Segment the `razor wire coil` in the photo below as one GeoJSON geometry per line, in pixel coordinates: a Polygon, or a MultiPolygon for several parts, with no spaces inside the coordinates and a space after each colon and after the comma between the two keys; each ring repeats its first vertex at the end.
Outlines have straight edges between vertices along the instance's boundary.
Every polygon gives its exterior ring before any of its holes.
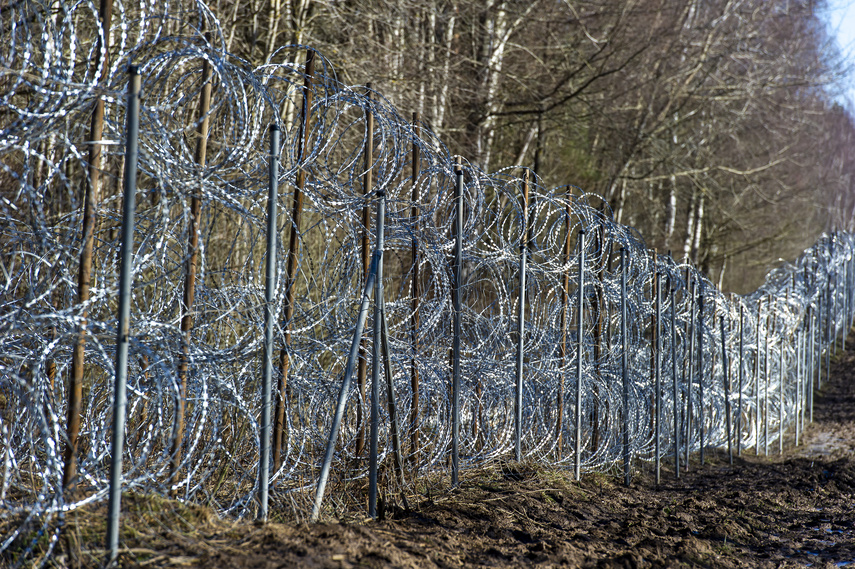
{"type": "MultiPolygon", "coordinates": [[[[270,476],[274,502],[304,504],[325,443],[364,284],[360,245],[366,233],[373,248],[375,229],[361,218],[379,190],[387,196],[384,276],[394,384],[408,464],[424,471],[444,470],[451,442],[450,367],[454,156],[424,124],[418,130],[378,93],[343,84],[323,56],[313,78],[306,149],[298,151],[306,70],[297,62],[306,46],[283,46],[258,68],[228,53],[217,21],[202,2],[189,12],[163,0],[132,16],[120,3],[109,31],[101,32],[93,2],[13,5],[2,12],[0,160],[0,238],[3,242],[0,306],[0,517],[23,519],[17,529],[0,540],[0,554],[35,524],[46,532],[64,513],[106,496],[114,353],[126,80],[123,69],[133,61],[143,76],[137,221],[135,229],[125,484],[135,491],[169,493],[214,505],[219,513],[240,518],[253,513],[259,445],[260,357],[262,346],[268,125],[279,124],[283,134],[279,188],[278,286],[273,313],[284,314],[284,275],[295,180],[306,173],[293,319],[276,323],[277,352],[286,349],[292,370],[286,388],[282,465],[270,476]],[[63,493],[62,477],[67,401],[64,384],[78,328],[86,322],[86,392],[81,413],[78,493],[63,493]],[[83,197],[89,146],[102,147],[91,297],[84,306],[76,303],[83,197]],[[183,335],[180,322],[192,196],[203,201],[192,333],[183,335]],[[214,84],[206,161],[201,167],[195,156],[203,62],[211,66],[214,84]],[[188,362],[184,448],[177,475],[169,476],[182,353],[188,362]],[[78,58],[98,60],[106,34],[113,38],[106,81],[78,58]],[[102,140],[88,140],[87,126],[97,99],[106,102],[102,140]],[[417,328],[413,328],[413,251],[417,251],[420,297],[417,328]],[[368,116],[373,117],[373,162],[364,164],[368,116]],[[364,196],[363,177],[371,169],[375,192],[364,196]],[[418,178],[412,179],[414,145],[419,148],[418,178]],[[413,369],[419,373],[417,401],[412,388],[413,369]],[[287,323],[292,342],[282,344],[287,323]]],[[[522,169],[511,167],[489,175],[463,160],[466,205],[464,214],[461,451],[464,467],[505,460],[514,449],[513,411],[520,255],[527,254],[522,446],[525,459],[570,466],[573,461],[575,365],[582,349],[582,471],[608,468],[622,457],[622,416],[626,413],[632,457],[652,459],[652,279],[661,275],[662,456],[670,457],[674,422],[692,450],[700,446],[696,422],[702,409],[707,446],[727,441],[719,317],[725,319],[733,412],[741,401],[741,447],[777,442],[780,415],[789,426],[803,405],[806,355],[795,339],[814,329],[809,350],[827,349],[851,320],[853,235],[826,234],[797,260],[770,272],[763,287],[745,296],[723,295],[694,267],[660,255],[655,266],[638,232],[613,221],[599,197],[570,186],[549,188],[532,172],[527,221],[521,199],[522,169]],[[576,324],[581,229],[585,229],[583,328],[576,324]],[[688,352],[697,340],[697,294],[705,295],[702,362],[688,352]],[[621,337],[621,271],[627,272],[628,337],[621,337]],[[629,410],[623,409],[621,356],[629,357],[629,410]],[[670,384],[674,367],[678,373],[677,418],[670,384]],[[737,370],[740,321],[743,342],[742,375],[737,370]],[[619,249],[627,250],[628,267],[615,266],[619,249]]],[[[335,458],[342,483],[363,478],[367,467],[355,444],[367,426],[367,395],[354,383],[335,458]]],[[[381,427],[381,460],[389,460],[391,435],[381,427]]]]}

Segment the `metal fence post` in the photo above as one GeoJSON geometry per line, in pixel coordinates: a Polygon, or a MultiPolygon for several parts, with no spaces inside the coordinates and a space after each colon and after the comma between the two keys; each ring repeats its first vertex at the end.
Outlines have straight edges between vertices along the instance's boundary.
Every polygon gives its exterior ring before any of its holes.
{"type": "Polygon", "coordinates": [[[678,386],[676,354],[676,338],[677,334],[676,317],[676,308],[675,295],[676,291],[669,274],[668,279],[668,285],[670,292],[671,311],[670,313],[671,335],[671,362],[673,401],[674,427],[674,458],[675,478],[679,479],[680,475],[680,460],[679,456],[680,446],[680,411],[681,407],[678,400],[679,393],[678,386]]]}
{"type": "Polygon", "coordinates": [[[263,368],[261,430],[259,476],[259,507],[258,519],[266,522],[268,515],[268,488],[271,444],[271,401],[273,358],[273,343],[274,329],[273,300],[277,283],[277,207],[279,160],[279,141],[280,131],[278,125],[273,124],[270,130],[270,149],[267,236],[267,250],[265,288],[263,368]]]}
{"type": "Polygon", "coordinates": [[[738,371],[738,381],[739,387],[736,431],[737,449],[737,456],[742,456],[742,424],[743,402],[744,375],[744,305],[740,301],[739,341],[739,347],[738,354],[739,358],[738,371]]]}
{"type": "Polygon", "coordinates": [[[373,337],[372,344],[372,372],[369,459],[369,517],[377,517],[378,475],[379,417],[380,375],[382,363],[381,359],[382,313],[381,305],[384,303],[383,274],[384,232],[385,210],[385,194],[382,190],[377,193],[379,199],[377,209],[377,242],[376,249],[379,253],[375,279],[373,337]]]}
{"type": "MultiPolygon", "coordinates": [[[[695,299],[696,281],[692,279],[689,285],[689,309],[690,313],[688,334],[689,338],[688,363],[687,361],[688,371],[686,383],[687,384],[686,407],[686,432],[685,455],[685,468],[688,473],[690,466],[690,453],[692,441],[692,424],[694,412],[693,397],[694,373],[694,360],[696,341],[696,312],[695,299]]],[[[687,281],[690,276],[689,270],[687,267],[687,281]]]]}
{"type": "Polygon", "coordinates": [[[628,336],[627,291],[627,263],[628,255],[625,247],[620,248],[621,270],[621,334],[622,338],[621,361],[623,393],[622,418],[623,450],[624,482],[627,487],[630,483],[630,471],[631,463],[629,433],[629,391],[628,358],[629,345],[628,336]]]}
{"type": "Polygon", "coordinates": [[[660,485],[661,479],[661,408],[662,400],[661,377],[661,313],[660,290],[660,275],[656,263],[657,255],[654,249],[653,260],[654,280],[653,284],[654,298],[654,320],[652,350],[653,348],[655,394],[654,417],[655,455],[655,483],[660,485]]]}
{"type": "Polygon", "coordinates": [[[807,393],[809,408],[809,422],[813,423],[814,382],[814,376],[816,368],[816,351],[815,344],[816,330],[813,305],[808,306],[809,315],[808,352],[808,364],[807,393]]]}
{"type": "Polygon", "coordinates": [[[799,445],[801,422],[801,411],[803,408],[801,396],[802,392],[802,371],[803,367],[802,356],[802,342],[803,330],[801,326],[796,330],[796,375],[795,382],[796,390],[794,402],[795,402],[795,446],[798,447],[799,445]]]}
{"type": "Polygon", "coordinates": [[[362,297],[360,308],[342,383],[326,449],[319,477],[310,521],[314,522],[318,520],[334,452],[336,440],[347,401],[352,377],[359,351],[360,342],[368,312],[368,305],[375,287],[376,273],[379,262],[380,251],[375,251],[372,260],[362,297]]]}
{"type": "Polygon", "coordinates": [[[108,511],[107,546],[109,553],[108,565],[116,561],[118,554],[118,545],[124,439],[127,404],[127,378],[133,258],[133,241],[139,129],[139,114],[141,83],[138,67],[132,64],[129,68],[129,85],[127,115],[126,148],[124,176],[124,193],[119,291],[119,303],[116,348],[116,371],[112,430],[110,483],[108,511]]]}
{"type": "Polygon", "coordinates": [[[764,358],[765,369],[764,378],[764,406],[763,417],[764,439],[764,456],[768,456],[769,452],[769,396],[770,374],[770,335],[773,330],[774,322],[772,315],[771,295],[767,302],[767,312],[766,316],[767,324],[766,332],[764,336],[765,353],[764,358]]]}
{"type": "Polygon", "coordinates": [[[453,296],[453,342],[452,349],[453,353],[452,374],[452,485],[456,486],[459,482],[459,445],[460,415],[461,333],[461,305],[463,226],[463,215],[464,211],[463,194],[463,173],[462,164],[458,162],[455,166],[455,191],[454,196],[456,213],[454,223],[455,244],[453,270],[454,279],[452,288],[453,296]]]}
{"type": "Polygon", "coordinates": [[[582,360],[584,348],[584,304],[585,290],[584,286],[585,272],[585,259],[586,249],[584,228],[579,230],[579,281],[577,289],[577,334],[575,411],[574,454],[574,474],[577,481],[581,480],[581,438],[582,416],[582,360]]]}
{"type": "Polygon", "coordinates": [[[845,350],[845,343],[848,332],[848,320],[849,302],[848,293],[849,273],[849,265],[845,253],[841,253],[842,256],[841,267],[842,274],[839,282],[841,301],[841,309],[840,332],[842,337],[841,344],[841,349],[845,350]]]}
{"type": "Polygon", "coordinates": [[[704,413],[704,391],[703,387],[704,373],[703,350],[704,326],[704,296],[699,282],[700,293],[698,299],[699,304],[698,309],[698,346],[697,359],[699,392],[698,420],[700,440],[700,464],[703,465],[705,460],[705,436],[704,413]]]}
{"type": "Polygon", "coordinates": [[[720,316],[720,325],[722,356],[723,378],[725,397],[725,403],[726,425],[728,454],[729,458],[729,464],[733,466],[732,438],[733,434],[732,429],[732,410],[730,388],[729,361],[727,350],[727,341],[725,325],[725,313],[720,316]]]}
{"type": "Polygon", "coordinates": [[[394,388],[389,341],[388,323],[386,318],[385,303],[380,302],[382,330],[381,341],[382,356],[387,388],[387,401],[393,445],[393,458],[395,471],[399,479],[400,488],[400,495],[404,509],[408,511],[409,506],[405,490],[405,479],[402,453],[401,448],[401,431],[398,418],[397,405],[394,388]]]}
{"type": "Polygon", "coordinates": [[[786,346],[784,334],[786,331],[782,322],[781,329],[779,360],[779,411],[778,415],[779,423],[778,431],[779,443],[779,454],[783,454],[784,421],[784,417],[785,391],[784,386],[786,378],[784,367],[785,352],[786,346]]]}
{"type": "Polygon", "coordinates": [[[561,304],[561,334],[559,347],[561,359],[561,371],[557,401],[556,442],[558,458],[562,459],[563,447],[563,439],[565,387],[565,380],[568,356],[567,339],[570,316],[569,311],[570,294],[569,289],[570,283],[569,266],[571,255],[571,195],[569,195],[565,206],[565,234],[563,259],[565,270],[562,276],[561,304]]]}
{"type": "Polygon", "coordinates": [[[756,433],[754,449],[755,455],[759,455],[760,451],[761,410],[760,405],[760,388],[761,366],[761,355],[762,351],[761,340],[762,304],[762,297],[758,299],[756,332],[757,342],[755,356],[755,362],[754,387],[753,391],[755,407],[755,421],[756,433]]]}
{"type": "Polygon", "coordinates": [[[847,263],[850,268],[849,272],[850,278],[847,287],[849,295],[849,311],[847,315],[847,336],[855,322],[855,306],[852,305],[855,303],[855,290],[852,289],[855,287],[855,265],[855,258],[850,251],[850,253],[847,259],[847,263]]]}
{"type": "Polygon", "coordinates": [[[524,356],[526,293],[526,277],[528,246],[529,172],[526,168],[523,179],[523,202],[521,226],[519,269],[518,320],[518,331],[516,361],[515,405],[514,409],[515,429],[515,460],[519,462],[522,458],[521,440],[522,428],[523,360],[524,356]]]}
{"type": "Polygon", "coordinates": [[[831,351],[835,344],[835,340],[833,336],[833,317],[832,313],[833,309],[833,300],[832,289],[830,280],[826,280],[826,293],[827,297],[825,315],[826,313],[825,340],[825,344],[826,348],[825,353],[826,381],[830,382],[830,363],[831,351]]]}

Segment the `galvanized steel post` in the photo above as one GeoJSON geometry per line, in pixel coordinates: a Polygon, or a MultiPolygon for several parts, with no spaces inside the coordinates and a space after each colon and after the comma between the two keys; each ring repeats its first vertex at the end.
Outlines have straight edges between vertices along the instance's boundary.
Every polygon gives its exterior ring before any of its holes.
{"type": "Polygon", "coordinates": [[[529,172],[527,168],[524,172],[522,193],[523,201],[521,225],[519,269],[518,318],[518,331],[516,361],[515,404],[514,408],[515,438],[515,460],[519,462],[522,458],[521,440],[522,430],[522,402],[523,380],[523,367],[525,332],[526,288],[526,265],[528,253],[528,224],[529,192],[529,172]]]}
{"type": "Polygon", "coordinates": [[[783,454],[784,419],[784,407],[785,403],[784,396],[785,389],[784,388],[786,377],[784,366],[785,351],[786,347],[785,338],[784,334],[786,330],[782,321],[781,326],[780,348],[779,355],[779,397],[778,428],[779,450],[779,454],[783,454]]]}
{"type": "Polygon", "coordinates": [[[565,206],[565,233],[563,261],[565,268],[562,277],[561,304],[560,341],[559,345],[561,361],[561,372],[559,380],[559,388],[557,398],[556,440],[557,454],[559,459],[563,458],[563,438],[565,395],[565,380],[568,356],[567,339],[570,316],[569,309],[570,291],[569,293],[570,282],[569,267],[571,255],[571,194],[569,194],[565,206]]]}
{"type": "Polygon", "coordinates": [[[855,325],[855,305],[855,289],[855,271],[855,257],[850,253],[847,263],[850,268],[849,272],[850,278],[847,287],[849,295],[849,312],[847,316],[848,319],[847,324],[847,336],[853,325],[855,325]]]}
{"type": "Polygon", "coordinates": [[[270,148],[267,235],[267,252],[265,285],[264,328],[261,430],[259,474],[259,506],[258,519],[266,522],[268,515],[268,489],[271,443],[271,393],[272,387],[274,323],[273,300],[277,283],[277,207],[279,160],[279,144],[280,128],[274,124],[270,130],[270,148]]]}
{"type": "Polygon", "coordinates": [[[348,396],[352,377],[358,355],[360,342],[367,316],[369,302],[374,289],[380,252],[375,250],[372,260],[362,297],[360,308],[340,392],[320,473],[310,521],[314,522],[318,520],[334,452],[336,439],[338,435],[348,396]]]}
{"type": "Polygon", "coordinates": [[[742,424],[743,402],[744,375],[744,305],[740,301],[739,341],[739,348],[738,353],[739,357],[738,372],[738,378],[739,388],[736,432],[737,446],[737,455],[742,456],[742,424]]]}
{"type": "Polygon", "coordinates": [[[405,477],[401,444],[401,432],[398,417],[397,406],[393,382],[393,376],[390,351],[388,325],[385,308],[385,303],[380,302],[382,330],[381,343],[383,363],[387,389],[387,401],[393,445],[393,455],[395,470],[399,479],[401,500],[405,510],[410,510],[405,490],[405,477]]]}
{"type": "Polygon", "coordinates": [[[720,318],[720,326],[722,357],[723,379],[725,398],[725,405],[726,423],[727,441],[729,464],[733,466],[732,437],[733,437],[732,426],[732,412],[729,367],[729,360],[727,350],[727,339],[725,325],[725,321],[726,317],[723,313],[720,318]]]}
{"type": "Polygon", "coordinates": [[[830,382],[830,363],[831,351],[835,344],[835,340],[833,336],[833,297],[831,284],[830,280],[826,280],[826,291],[827,297],[825,314],[826,312],[826,337],[825,341],[826,347],[825,355],[826,375],[826,381],[830,382]]]}
{"type": "Polygon", "coordinates": [[[132,283],[134,218],[138,154],[139,116],[141,81],[138,67],[132,64],[129,68],[129,82],[124,179],[124,193],[120,271],[118,321],[116,345],[116,369],[111,448],[111,459],[107,538],[108,565],[117,560],[122,479],[124,436],[127,406],[127,378],[131,293],[132,283]]]}
{"type": "Polygon", "coordinates": [[[653,349],[655,394],[654,399],[654,425],[655,447],[655,483],[660,485],[661,479],[661,406],[662,400],[661,377],[661,313],[660,290],[660,274],[656,266],[657,258],[655,249],[653,255],[653,261],[654,279],[653,283],[654,305],[653,349]]]}
{"type": "Polygon", "coordinates": [[[770,335],[773,330],[773,319],[772,314],[771,295],[767,303],[767,312],[766,316],[767,324],[766,332],[764,336],[765,353],[764,358],[765,369],[764,376],[764,409],[763,414],[764,436],[764,455],[768,457],[769,451],[769,397],[770,375],[770,335]]]}
{"type": "MultiPolygon", "coordinates": [[[[695,300],[696,280],[691,280],[689,286],[689,308],[690,314],[688,335],[689,340],[687,386],[686,407],[686,431],[685,454],[685,468],[688,473],[690,466],[689,460],[692,441],[692,424],[694,412],[693,400],[694,370],[694,359],[696,342],[695,337],[695,325],[696,317],[695,300]]],[[[687,267],[687,279],[690,275],[689,270],[687,267]]]]}
{"type": "Polygon", "coordinates": [[[629,386],[628,363],[629,342],[627,304],[627,263],[628,255],[625,247],[620,248],[621,270],[621,334],[622,340],[621,361],[623,393],[622,416],[623,451],[624,482],[627,487],[630,483],[630,470],[631,464],[629,434],[629,386]]]}
{"type": "Polygon", "coordinates": [[[676,343],[677,330],[676,323],[676,313],[675,290],[669,274],[668,279],[668,286],[670,291],[671,313],[670,311],[671,334],[671,343],[670,350],[671,354],[672,388],[673,404],[674,426],[674,458],[675,478],[679,479],[680,475],[680,461],[679,457],[680,443],[680,407],[678,399],[678,381],[677,376],[676,343]]]}
{"type": "Polygon", "coordinates": [[[460,417],[461,333],[461,296],[462,274],[463,222],[464,205],[463,196],[463,172],[462,165],[458,162],[455,166],[455,191],[454,196],[456,213],[454,224],[455,243],[453,269],[454,278],[452,287],[453,303],[452,388],[452,485],[456,486],[459,482],[459,443],[460,417]]]}
{"type": "Polygon", "coordinates": [[[585,290],[584,286],[585,272],[585,258],[586,250],[584,229],[580,229],[579,234],[579,281],[577,289],[577,331],[576,376],[575,418],[574,449],[574,474],[577,481],[581,480],[581,461],[582,391],[582,360],[584,348],[584,304],[585,290]]]}
{"type": "Polygon", "coordinates": [[[809,313],[809,321],[808,344],[807,348],[808,354],[808,364],[807,393],[809,409],[809,423],[813,422],[814,381],[814,377],[816,366],[815,355],[816,357],[815,344],[816,330],[813,305],[809,305],[808,309],[809,313]]]}
{"type": "Polygon", "coordinates": [[[704,373],[703,350],[704,326],[704,320],[703,316],[704,308],[704,296],[699,282],[700,293],[698,300],[699,304],[698,311],[698,350],[697,354],[698,364],[699,399],[698,420],[700,440],[700,464],[704,465],[705,449],[704,401],[704,391],[703,387],[704,373]]]}
{"type": "Polygon", "coordinates": [[[796,331],[796,371],[795,384],[796,390],[794,402],[795,402],[795,446],[799,445],[802,412],[803,408],[801,396],[802,388],[802,363],[802,346],[803,328],[800,326],[796,331]]]}
{"type": "Polygon", "coordinates": [[[756,432],[755,441],[755,455],[759,455],[760,451],[760,435],[761,423],[760,400],[761,355],[761,337],[762,307],[762,297],[758,300],[756,334],[757,342],[755,356],[754,393],[755,405],[755,428],[756,432]]]}
{"type": "Polygon", "coordinates": [[[382,313],[381,305],[384,301],[383,280],[384,227],[385,213],[385,195],[384,191],[378,191],[377,219],[377,233],[376,250],[379,254],[376,272],[374,300],[375,304],[373,329],[372,360],[371,410],[370,421],[369,462],[369,517],[377,517],[378,471],[379,420],[380,376],[381,365],[382,313]]]}
{"type": "Polygon", "coordinates": [[[847,275],[846,273],[848,266],[844,261],[841,268],[843,272],[842,276],[838,269],[837,278],[838,296],[840,297],[841,311],[841,316],[839,328],[837,333],[840,338],[840,349],[842,352],[845,348],[846,331],[845,326],[847,307],[847,298],[845,284],[847,280],[847,275]]]}

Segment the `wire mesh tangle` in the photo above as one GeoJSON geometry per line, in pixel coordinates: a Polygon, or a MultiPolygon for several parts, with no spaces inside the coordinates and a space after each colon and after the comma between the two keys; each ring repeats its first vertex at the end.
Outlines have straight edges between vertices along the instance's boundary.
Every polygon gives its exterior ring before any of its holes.
{"type": "MultiPolygon", "coordinates": [[[[392,374],[407,474],[447,472],[452,439],[451,371],[455,164],[461,163],[465,203],[462,227],[459,454],[462,470],[512,458],[519,432],[520,458],[588,472],[612,468],[623,460],[650,461],[728,444],[761,452],[781,444],[786,429],[802,429],[824,356],[851,322],[855,235],[825,234],[796,260],[769,273],[763,286],[746,296],[724,295],[696,268],[650,252],[638,232],[613,220],[603,199],[572,186],[546,188],[536,174],[515,166],[489,175],[451,153],[426,125],[406,119],[378,92],[341,83],[327,59],[315,52],[313,71],[304,65],[305,46],[283,46],[258,68],[228,53],[217,21],[202,2],[190,9],[161,0],[134,14],[117,7],[110,31],[102,33],[93,3],[14,4],[4,9],[0,105],[2,288],[0,319],[0,519],[21,521],[0,541],[0,552],[42,531],[53,548],[65,513],[107,496],[114,374],[127,65],[136,63],[142,76],[138,180],[134,253],[124,483],[130,490],[166,494],[211,505],[224,516],[253,517],[257,508],[268,174],[267,128],[275,123],[282,131],[277,254],[280,281],[273,298],[276,351],[287,355],[287,384],[274,388],[283,420],[278,458],[270,473],[272,507],[306,515],[311,503],[377,234],[372,218],[379,191],[386,197],[383,287],[392,374]],[[65,381],[82,326],[87,330],[75,492],[64,491],[63,470],[70,406],[65,381]],[[89,299],[77,299],[90,149],[101,147],[89,299]],[[198,263],[190,332],[181,328],[192,229],[198,231],[198,263]],[[104,79],[79,59],[96,60],[108,34],[113,45],[104,79]],[[98,140],[88,138],[92,108],[104,100],[104,131],[98,140]],[[199,112],[208,66],[213,94],[208,112],[199,112]],[[519,428],[515,424],[517,362],[522,353],[519,428]],[[197,149],[202,121],[208,121],[207,152],[200,162],[197,149]],[[292,239],[296,239],[292,284],[284,283],[292,239]],[[301,183],[304,203],[298,218],[292,201],[301,183]],[[193,198],[201,201],[198,225],[193,220],[193,198]],[[521,257],[525,257],[525,290],[520,290],[521,257]]],[[[368,362],[372,340],[366,332],[335,450],[333,476],[342,487],[359,488],[367,473],[368,362]]],[[[379,461],[388,466],[392,449],[386,391],[380,390],[379,461]]]]}

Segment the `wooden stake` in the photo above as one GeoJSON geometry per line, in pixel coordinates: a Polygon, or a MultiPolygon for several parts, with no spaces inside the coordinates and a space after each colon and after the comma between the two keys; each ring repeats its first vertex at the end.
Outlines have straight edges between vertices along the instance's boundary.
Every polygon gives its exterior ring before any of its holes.
{"type": "MultiPolygon", "coordinates": [[[[275,418],[273,433],[273,457],[274,471],[281,467],[281,452],[283,444],[287,385],[290,366],[289,352],[291,340],[291,330],[294,307],[294,283],[296,279],[300,224],[302,214],[306,173],[305,168],[300,168],[297,173],[293,203],[292,218],[289,239],[289,247],[284,278],[285,288],[284,315],[284,344],[280,352],[278,382],[278,396],[276,400],[275,418]]],[[[307,49],[302,112],[298,140],[297,159],[298,163],[304,160],[308,144],[309,116],[313,98],[312,88],[314,76],[314,51],[307,49]]]]}
{"type": "MultiPolygon", "coordinates": [[[[87,325],[87,311],[85,307],[89,299],[94,238],[96,223],[96,206],[99,201],[101,172],[99,167],[101,162],[101,141],[103,132],[105,104],[104,98],[98,97],[92,117],[89,139],[88,175],[84,192],[82,239],[82,246],[78,277],[78,304],[81,308],[77,338],[73,347],[67,398],[67,440],[64,454],[63,489],[73,491],[76,485],[77,471],[77,455],[79,438],[84,368],[84,359],[87,325]]],[[[109,67],[110,30],[112,18],[113,0],[101,0],[99,9],[101,30],[103,34],[103,46],[101,35],[97,40],[99,44],[97,65],[100,69],[100,82],[105,83],[109,67]]]]}
{"type": "Polygon", "coordinates": [[[184,294],[181,309],[182,352],[179,356],[179,392],[176,399],[170,469],[170,478],[175,477],[181,464],[185,423],[185,413],[187,382],[189,363],[189,349],[193,324],[193,313],[200,233],[201,229],[201,179],[206,161],[212,86],[212,67],[206,59],[202,68],[202,87],[199,103],[199,125],[197,129],[197,141],[195,153],[195,160],[198,166],[199,188],[191,197],[191,211],[184,294]]]}
{"type": "Polygon", "coordinates": [[[420,379],[416,360],[419,353],[418,330],[420,324],[419,313],[421,296],[422,295],[419,270],[419,260],[417,237],[420,228],[419,223],[419,210],[418,179],[420,171],[420,148],[418,144],[421,134],[420,116],[418,112],[413,112],[413,130],[414,136],[412,148],[412,202],[411,215],[414,220],[414,236],[412,244],[412,311],[410,324],[412,337],[411,378],[412,400],[410,418],[410,430],[411,448],[410,461],[415,469],[417,465],[417,454],[419,450],[419,435],[418,431],[419,411],[419,389],[420,379]]]}

